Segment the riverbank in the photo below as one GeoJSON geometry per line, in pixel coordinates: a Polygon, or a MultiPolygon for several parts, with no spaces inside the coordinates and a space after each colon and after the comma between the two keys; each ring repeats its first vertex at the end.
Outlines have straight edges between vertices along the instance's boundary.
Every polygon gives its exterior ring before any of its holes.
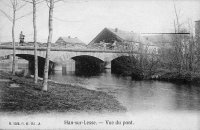
{"type": "Polygon", "coordinates": [[[192,84],[199,85],[200,83],[200,74],[198,73],[187,71],[183,71],[180,73],[176,71],[163,69],[164,70],[161,70],[157,72],[148,79],[153,80],[165,81],[170,82],[181,83],[192,84]]]}
{"type": "Polygon", "coordinates": [[[9,73],[6,73],[0,70],[0,79],[11,79],[7,82],[0,81],[0,103],[1,103],[0,107],[0,111],[5,112],[23,112],[27,113],[50,112],[54,111],[55,112],[96,112],[100,113],[109,112],[125,112],[126,108],[121,105],[114,97],[104,92],[99,91],[91,90],[78,86],[55,83],[51,81],[48,82],[48,92],[41,91],[42,81],[35,85],[32,78],[13,76],[9,73]],[[14,84],[14,87],[11,85],[14,84]]]}

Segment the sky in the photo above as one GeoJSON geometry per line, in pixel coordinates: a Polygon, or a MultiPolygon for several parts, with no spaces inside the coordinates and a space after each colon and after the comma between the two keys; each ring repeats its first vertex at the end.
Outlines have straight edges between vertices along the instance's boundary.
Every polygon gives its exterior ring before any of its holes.
{"type": "MultiPolygon", "coordinates": [[[[175,17],[174,9],[173,0],[64,0],[64,2],[59,2],[55,3],[53,18],[53,43],[61,36],[66,36],[77,37],[81,40],[87,44],[103,29],[106,27],[111,28],[116,28],[127,31],[132,31],[138,33],[169,33],[173,32],[174,28],[173,24],[175,17]]],[[[184,26],[188,27],[188,22],[192,26],[194,26],[194,21],[200,20],[200,0],[174,0],[179,16],[180,21],[184,26]]],[[[20,17],[27,13],[30,14],[16,21],[15,39],[19,42],[19,35],[22,30],[24,34],[26,43],[27,42],[33,41],[33,36],[32,13],[32,6],[29,2],[22,9],[17,12],[17,17],[20,17]]],[[[37,20],[38,42],[46,42],[48,35],[48,7],[45,3],[41,3],[37,5],[37,20]]],[[[4,14],[0,12],[0,42],[7,42],[12,41],[11,32],[12,27],[12,23],[6,18],[4,14]]],[[[0,9],[4,11],[12,17],[12,8],[9,7],[10,4],[8,0],[0,0],[0,9]]],[[[24,4],[22,2],[18,4],[24,4]]]]}

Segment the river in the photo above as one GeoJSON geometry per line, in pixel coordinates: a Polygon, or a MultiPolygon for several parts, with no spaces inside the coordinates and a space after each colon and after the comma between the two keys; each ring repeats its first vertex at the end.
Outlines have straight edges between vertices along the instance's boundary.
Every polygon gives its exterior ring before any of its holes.
{"type": "MultiPolygon", "coordinates": [[[[181,84],[176,84],[167,82],[155,81],[134,81],[129,77],[124,77],[111,74],[109,69],[104,72],[95,76],[78,76],[72,71],[56,71],[51,76],[50,74],[50,79],[63,83],[71,83],[75,84],[80,85],[89,89],[103,91],[115,96],[120,103],[127,108],[128,112],[133,115],[138,114],[142,115],[143,114],[146,119],[148,119],[147,115],[151,116],[154,115],[155,117],[155,113],[160,113],[154,119],[150,118],[149,120],[160,121],[162,125],[164,124],[168,126],[167,124],[162,122],[168,121],[169,125],[172,125],[175,121],[180,121],[184,125],[174,124],[179,128],[191,128],[195,130],[199,128],[198,123],[200,121],[199,117],[200,107],[200,89],[198,86],[181,84]],[[169,117],[170,113],[172,116],[169,117]]],[[[5,65],[0,65],[0,69],[8,70],[12,68],[5,65]]],[[[166,128],[159,126],[155,128],[166,128]]],[[[22,67],[23,69],[27,67],[26,66],[22,67]]]]}
{"type": "Polygon", "coordinates": [[[173,83],[157,81],[134,81],[129,77],[123,77],[114,75],[110,73],[110,70],[108,70],[96,76],[87,77],[81,76],[76,76],[74,72],[61,73],[63,71],[58,71],[51,75],[50,79],[64,83],[77,83],[84,86],[89,89],[98,90],[104,91],[114,95],[122,104],[126,106],[129,111],[154,110],[170,110],[168,111],[174,110],[174,111],[178,110],[182,111],[186,110],[190,110],[199,111],[200,109],[200,91],[198,87],[190,85],[173,84],[173,83]]]}

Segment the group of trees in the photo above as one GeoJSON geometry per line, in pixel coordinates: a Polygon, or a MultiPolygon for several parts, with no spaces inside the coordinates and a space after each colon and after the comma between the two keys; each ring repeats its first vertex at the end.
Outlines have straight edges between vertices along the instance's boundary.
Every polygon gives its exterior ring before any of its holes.
{"type": "Polygon", "coordinates": [[[196,44],[195,39],[195,38],[192,33],[187,33],[191,31],[182,27],[177,34],[171,35],[172,42],[171,43],[171,48],[166,49],[165,47],[161,52],[161,55],[165,64],[166,67],[168,67],[168,69],[175,69],[180,73],[184,71],[191,71],[198,70],[199,59],[198,58],[199,56],[198,51],[198,44],[196,44]]]}
{"type": "Polygon", "coordinates": [[[171,35],[170,40],[171,38],[171,41],[170,46],[172,47],[167,49],[165,48],[161,50],[161,55],[165,62],[165,67],[167,67],[169,69],[175,69],[179,74],[185,71],[190,72],[199,70],[198,66],[200,61],[198,57],[200,57],[199,49],[199,46],[195,39],[193,32],[192,22],[189,21],[189,20],[186,22],[181,22],[180,18],[180,14],[177,11],[176,5],[174,4],[175,19],[174,22],[174,30],[175,34],[171,35]]]}
{"type": "Polygon", "coordinates": [[[23,0],[10,0],[8,5],[12,10],[12,16],[11,16],[6,12],[4,10],[0,9],[0,11],[11,23],[12,21],[12,39],[13,51],[12,74],[15,75],[15,65],[16,61],[15,54],[15,24],[17,20],[22,18],[28,15],[32,14],[33,16],[33,25],[34,35],[33,39],[34,43],[34,53],[35,67],[34,72],[35,70],[34,77],[34,82],[37,83],[38,81],[38,65],[37,46],[37,27],[36,23],[37,19],[36,20],[37,13],[36,15],[37,9],[37,4],[44,2],[46,2],[47,5],[49,9],[48,27],[49,31],[47,43],[46,54],[46,56],[44,70],[43,85],[42,90],[47,91],[47,87],[49,64],[50,48],[51,48],[53,29],[53,15],[54,3],[62,0],[23,0]],[[16,13],[23,8],[26,4],[32,4],[33,11],[16,18],[16,13]]]}
{"type": "Polygon", "coordinates": [[[157,53],[151,51],[152,55],[153,56],[148,56],[146,53],[149,48],[146,45],[146,50],[144,47],[144,54],[141,60],[142,64],[140,65],[142,66],[144,71],[147,70],[146,72],[150,75],[154,74],[155,70],[162,69],[160,70],[166,69],[170,71],[176,72],[179,74],[188,74],[190,75],[190,77],[193,72],[199,72],[200,70],[199,66],[200,62],[200,56],[199,45],[195,38],[193,28],[193,22],[188,19],[188,21],[183,22],[181,19],[180,11],[177,11],[177,7],[174,1],[174,12],[175,16],[174,23],[174,32],[170,34],[162,34],[162,37],[160,45],[163,44],[167,44],[159,49],[158,56],[154,55],[157,53]]]}

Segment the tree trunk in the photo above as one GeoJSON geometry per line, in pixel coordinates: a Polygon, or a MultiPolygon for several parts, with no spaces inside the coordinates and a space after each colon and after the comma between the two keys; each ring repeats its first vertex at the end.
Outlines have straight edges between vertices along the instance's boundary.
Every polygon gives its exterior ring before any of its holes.
{"type": "Polygon", "coordinates": [[[12,75],[15,75],[15,70],[16,62],[15,51],[16,53],[15,42],[15,20],[16,10],[14,6],[13,7],[13,15],[12,28],[12,37],[13,51],[13,57],[12,70],[12,75]]]}
{"type": "Polygon", "coordinates": [[[44,73],[43,82],[43,86],[42,90],[45,91],[47,91],[48,79],[49,63],[50,50],[51,46],[52,39],[53,27],[52,22],[53,24],[53,12],[54,4],[54,0],[50,0],[49,15],[49,34],[47,44],[46,57],[45,62],[44,73]]]}
{"type": "Polygon", "coordinates": [[[34,36],[34,56],[35,66],[34,70],[35,68],[34,73],[34,83],[37,83],[38,79],[38,64],[37,49],[37,35],[36,20],[36,0],[33,0],[33,22],[34,36]]]}

